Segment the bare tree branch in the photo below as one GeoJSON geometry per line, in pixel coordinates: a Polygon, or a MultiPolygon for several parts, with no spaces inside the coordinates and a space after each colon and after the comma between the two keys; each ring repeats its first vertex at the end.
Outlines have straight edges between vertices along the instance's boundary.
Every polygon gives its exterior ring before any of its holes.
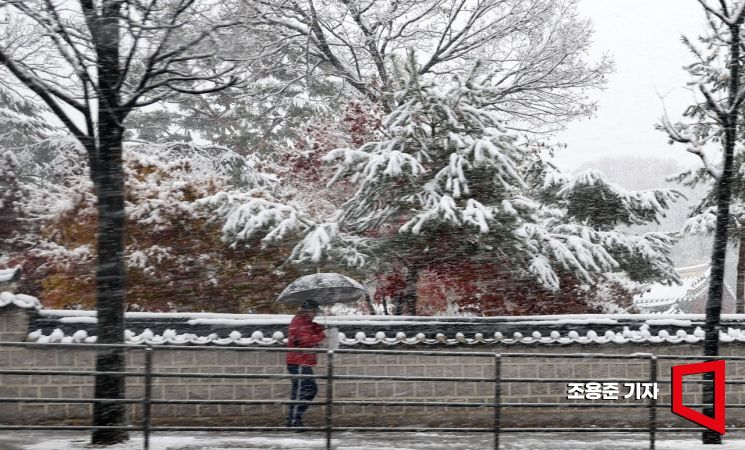
{"type": "Polygon", "coordinates": [[[68,128],[72,134],[79,138],[84,138],[88,136],[76,125],[74,120],[63,110],[55,99],[57,98],[73,106],[77,105],[76,109],[84,111],[83,107],[63,93],[45,83],[36,77],[27,70],[17,64],[12,58],[8,58],[4,51],[0,48],[0,64],[5,65],[15,77],[39,96],[68,128]]]}
{"type": "MultiPolygon", "coordinates": [[[[505,87],[505,99],[522,96],[524,92],[542,89],[546,91],[575,90],[600,86],[611,67],[606,58],[596,65],[588,65],[583,60],[589,41],[585,23],[576,17],[576,0],[471,1],[467,0],[401,0],[393,1],[371,0],[364,2],[352,0],[333,0],[324,2],[324,9],[319,11],[313,0],[256,0],[242,3],[243,9],[236,12],[244,15],[250,27],[273,33],[283,42],[293,35],[299,48],[307,45],[306,58],[325,61],[322,67],[329,75],[339,77],[373,102],[383,102],[384,108],[390,108],[391,93],[396,89],[391,76],[397,60],[412,50],[416,50],[421,75],[431,75],[466,70],[480,59],[489,69],[500,73],[505,84],[530,79],[533,83],[505,87]],[[535,30],[548,31],[549,38],[535,30]],[[534,76],[523,78],[529,70],[534,76]]],[[[557,120],[543,118],[544,122],[560,123],[570,117],[591,113],[591,102],[585,95],[564,96],[564,101],[572,102],[574,107],[541,110],[541,116],[556,115],[564,118],[557,120]]],[[[522,102],[520,107],[530,109],[530,102],[522,102]]],[[[526,111],[524,115],[528,117],[534,114],[526,111]]]]}

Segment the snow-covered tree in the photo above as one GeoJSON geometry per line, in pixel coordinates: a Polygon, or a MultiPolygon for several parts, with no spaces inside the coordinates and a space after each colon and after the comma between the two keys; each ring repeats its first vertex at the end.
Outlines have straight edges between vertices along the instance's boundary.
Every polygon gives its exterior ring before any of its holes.
{"type": "Polygon", "coordinates": [[[542,185],[537,186],[542,201],[551,207],[545,209],[553,217],[558,211],[561,222],[587,225],[596,233],[591,239],[602,244],[619,265],[618,269],[624,272],[634,281],[645,282],[655,280],[677,280],[669,254],[675,237],[663,232],[646,232],[639,235],[619,229],[623,226],[659,223],[673,203],[682,198],[684,194],[672,189],[628,190],[607,180],[604,174],[597,170],[589,169],[570,176],[557,172],[553,167],[547,167],[541,175],[542,185]]]}
{"type": "MultiPolygon", "coordinates": [[[[253,169],[248,160],[227,149],[182,143],[136,145],[125,152],[127,236],[125,254],[129,277],[127,310],[146,311],[278,312],[282,308],[273,301],[283,287],[298,275],[295,267],[280,268],[289,249],[280,247],[267,252],[243,247],[231,248],[221,241],[220,225],[210,220],[214,212],[198,204],[199,200],[221,191],[235,189],[257,197],[270,195],[264,187],[271,188],[272,180],[253,169]]],[[[23,202],[25,211],[35,218],[39,229],[33,247],[12,253],[8,261],[25,267],[24,288],[40,297],[48,308],[91,308],[95,303],[95,200],[83,151],[72,152],[62,147],[55,159],[82,169],[74,172],[60,164],[54,177],[60,180],[56,189],[49,189],[37,198],[28,198],[23,202]]]]}
{"type": "MultiPolygon", "coordinates": [[[[302,137],[302,131],[307,123],[321,116],[333,115],[335,110],[339,110],[347,96],[340,94],[341,83],[305,67],[302,47],[283,46],[270,54],[254,55],[254,49],[275,40],[274,34],[252,29],[237,28],[231,31],[223,52],[229,53],[237,65],[236,70],[246,82],[233,88],[197,96],[185,94],[176,95],[146,110],[135,112],[127,121],[131,138],[146,142],[205,142],[230,148],[242,155],[255,154],[270,159],[276,151],[286,148],[288,143],[302,137]]],[[[203,64],[208,70],[210,62],[206,60],[203,64]]]]}
{"type": "MultiPolygon", "coordinates": [[[[692,79],[691,85],[698,87],[693,93],[698,95],[694,103],[687,107],[680,121],[673,124],[666,111],[659,128],[667,133],[671,143],[684,143],[687,151],[700,157],[702,164],[700,168],[686,170],[668,178],[689,187],[702,187],[709,190],[691,211],[685,225],[685,230],[691,233],[712,233],[716,232],[719,185],[723,177],[726,152],[725,144],[727,127],[722,120],[721,113],[727,112],[722,104],[728,102],[731,85],[731,69],[735,68],[730,62],[732,57],[730,26],[719,19],[717,15],[705,8],[709,21],[710,28],[695,41],[684,37],[683,42],[693,56],[694,62],[685,67],[692,79]]],[[[734,242],[740,242],[743,231],[741,224],[745,218],[741,212],[745,198],[743,183],[742,164],[745,159],[741,141],[743,134],[739,132],[732,143],[731,162],[732,170],[729,179],[730,203],[727,230],[729,239],[734,242]]],[[[740,56],[738,65],[742,66],[744,57],[740,56]]],[[[730,112],[736,116],[739,112],[736,108],[730,112]]],[[[735,95],[735,101],[742,101],[741,96],[735,95]]],[[[742,306],[738,293],[738,309],[742,306]]],[[[742,251],[738,260],[745,256],[742,251]]]]}
{"type": "Polygon", "coordinates": [[[541,206],[525,195],[527,187],[518,169],[527,156],[529,150],[521,146],[518,136],[507,130],[497,114],[489,108],[495,87],[474,76],[456,81],[451,88],[443,89],[425,83],[419,76],[412,74],[409,81],[396,95],[397,107],[383,121],[384,139],[357,147],[333,150],[325,159],[340,166],[332,182],[346,177],[356,184],[357,191],[343,206],[337,219],[342,233],[382,236],[374,240],[376,253],[382,252],[390,258],[405,260],[414,273],[432,260],[458,259],[475,252],[489,252],[494,255],[505,254],[516,267],[522,267],[535,275],[540,283],[555,288],[559,286],[553,264],[557,263],[577,270],[590,280],[592,272],[603,272],[613,267],[613,261],[603,248],[587,240],[550,232],[534,220],[541,206]]]}
{"type": "Polygon", "coordinates": [[[46,109],[32,98],[22,96],[13,90],[0,85],[0,150],[17,150],[27,145],[34,143],[54,129],[41,114],[46,109]]]}
{"type": "MultiPolygon", "coordinates": [[[[652,222],[657,223],[674,202],[683,197],[680,192],[670,189],[652,189],[637,191],[627,190],[618,185],[607,180],[604,174],[598,170],[588,169],[567,178],[566,183],[562,183],[556,193],[557,199],[567,207],[567,215],[574,220],[587,223],[595,228],[603,230],[610,230],[622,225],[642,225],[652,222]]],[[[555,182],[561,179],[554,176],[551,180],[551,186],[556,187],[555,182]]]]}
{"type": "Polygon", "coordinates": [[[0,259],[12,251],[17,251],[29,245],[32,240],[27,234],[33,231],[33,223],[25,208],[30,196],[35,196],[39,193],[29,185],[32,180],[50,180],[39,167],[47,155],[36,151],[43,148],[47,151],[56,131],[41,114],[45,111],[44,106],[33,99],[18,94],[15,89],[19,86],[0,86],[0,259]]]}
{"type": "Polygon", "coordinates": [[[613,225],[654,220],[677,195],[669,191],[629,192],[589,175],[578,180],[562,179],[562,185],[554,186],[558,178],[546,176],[544,193],[523,175],[526,167],[533,167],[536,153],[524,139],[508,129],[491,106],[491,98],[500,92],[490,77],[479,76],[477,71],[462,79],[457,77],[447,86],[436,86],[421,79],[411,63],[407,81],[395,95],[396,108],[383,118],[380,138],[356,147],[334,149],[323,158],[339,167],[330,183],[349,182],[355,186],[346,202],[325,222],[310,221],[295,208],[253,200],[245,203],[225,195],[212,200],[224,204],[220,211],[227,219],[223,229],[226,239],[240,241],[262,236],[266,243],[299,233],[304,236],[291,255],[297,262],[341,258],[352,264],[402,265],[407,268],[403,300],[411,314],[416,312],[416,284],[419,270],[462,260],[483,261],[509,266],[509,270],[550,290],[560,289],[560,280],[568,274],[589,285],[622,266],[631,270],[639,264],[635,278],[675,278],[667,254],[672,239],[662,234],[632,236],[608,229],[613,225]],[[611,192],[616,195],[610,216],[587,219],[589,213],[577,205],[582,195],[606,195],[611,192]],[[553,204],[542,204],[537,197],[547,194],[555,186],[553,204]],[[584,192],[590,186],[595,193],[584,192]]]}
{"type": "MultiPolygon", "coordinates": [[[[733,159],[733,172],[731,182],[731,197],[727,230],[727,237],[730,245],[737,248],[736,259],[734,263],[735,279],[735,313],[745,313],[745,244],[745,188],[745,175],[743,171],[745,156],[742,145],[738,143],[735,147],[733,159]]],[[[713,236],[716,230],[717,218],[717,191],[716,184],[707,170],[703,168],[693,170],[686,170],[670,178],[678,181],[684,185],[703,192],[701,198],[688,210],[689,214],[683,226],[684,231],[692,239],[701,240],[702,236],[713,236]]],[[[728,269],[731,265],[725,263],[725,274],[732,276],[728,269]]]]}
{"type": "Polygon", "coordinates": [[[21,226],[22,208],[22,199],[24,192],[19,181],[19,166],[15,155],[10,151],[6,151],[0,154],[0,258],[11,250],[11,240],[20,230],[21,226]]]}
{"type": "MultiPolygon", "coordinates": [[[[238,87],[198,96],[176,95],[144,111],[137,111],[128,118],[129,136],[145,142],[207,142],[231,148],[243,155],[254,153],[271,158],[288,147],[288,142],[304,138],[303,131],[320,117],[339,120],[345,103],[365,101],[390,112],[396,60],[414,48],[418,51],[421,75],[446,79],[448,72],[470,69],[478,59],[499,73],[500,95],[492,97],[493,106],[514,123],[543,130],[561,128],[566,120],[590,114],[595,109],[587,88],[601,87],[613,64],[606,57],[595,63],[586,61],[591,32],[590,23],[577,15],[576,1],[536,0],[514,0],[494,2],[450,1],[359,2],[331,1],[316,5],[311,2],[259,2],[225,1],[224,17],[245,19],[244,23],[228,31],[223,51],[229,53],[246,83],[238,87]]],[[[208,67],[210,60],[200,63],[208,67]]]]}
{"type": "MultiPolygon", "coordinates": [[[[745,99],[742,67],[745,60],[742,54],[743,34],[745,19],[745,2],[721,0],[717,3],[699,0],[707,19],[707,28],[698,45],[688,40],[684,41],[693,54],[695,62],[687,67],[700,99],[688,108],[680,122],[674,123],[665,115],[661,126],[667,133],[671,141],[685,144],[686,150],[700,157],[704,169],[713,180],[715,186],[708,205],[706,199],[692,225],[697,227],[696,222],[712,222],[708,219],[715,217],[711,278],[706,309],[704,356],[715,356],[719,355],[720,321],[724,283],[726,252],[731,209],[739,210],[738,195],[732,194],[738,190],[737,179],[742,167],[737,165],[738,141],[743,138],[742,104],[745,99]]],[[[705,384],[703,394],[704,414],[713,416],[714,391],[713,384],[705,384]]],[[[705,444],[721,444],[721,434],[708,430],[702,437],[705,444]]],[[[704,379],[713,380],[712,373],[706,373],[704,379]]]]}
{"type": "MultiPolygon", "coordinates": [[[[490,1],[455,0],[351,1],[342,0],[278,2],[270,0],[259,0],[250,2],[235,2],[235,16],[245,17],[250,27],[276,36],[268,45],[254,47],[259,54],[271,54],[291,43],[306,50],[304,67],[318,69],[313,74],[326,73],[374,103],[382,104],[388,112],[395,107],[395,65],[410,51],[417,50],[418,73],[426,77],[446,77],[454,71],[473,68],[476,61],[482,61],[483,72],[498,72],[493,82],[501,89],[489,101],[493,107],[514,119],[519,118],[541,128],[560,128],[568,119],[589,114],[595,109],[586,89],[600,87],[613,65],[606,57],[593,64],[586,61],[592,32],[589,21],[579,17],[575,0],[512,0],[490,1]]],[[[253,34],[245,33],[244,40],[253,34]]]]}

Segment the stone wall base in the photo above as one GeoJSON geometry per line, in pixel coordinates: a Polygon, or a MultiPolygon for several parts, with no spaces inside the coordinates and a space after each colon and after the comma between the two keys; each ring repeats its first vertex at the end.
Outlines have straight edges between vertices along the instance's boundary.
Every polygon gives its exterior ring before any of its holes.
{"type": "MultiPolygon", "coordinates": [[[[649,380],[649,360],[583,359],[535,357],[529,353],[655,353],[659,355],[698,355],[701,347],[686,344],[668,345],[625,345],[498,348],[494,346],[468,347],[438,347],[434,356],[383,354],[338,354],[335,358],[335,375],[364,375],[372,378],[361,380],[337,379],[334,383],[335,400],[493,402],[494,382],[440,381],[398,381],[379,378],[385,376],[422,376],[463,378],[482,377],[491,380],[494,376],[493,352],[525,352],[530,354],[517,358],[502,358],[502,376],[506,378],[560,378],[566,382],[538,383],[503,382],[500,397],[504,403],[567,402],[566,381],[598,381],[649,380]],[[486,357],[449,356],[449,351],[482,351],[486,357]]],[[[197,378],[189,374],[286,374],[283,354],[268,351],[204,350],[160,350],[156,348],[154,356],[155,373],[179,373],[178,377],[156,378],[152,389],[153,399],[182,400],[287,400],[291,383],[285,379],[197,378]]],[[[0,367],[36,371],[35,375],[0,375],[0,397],[15,398],[84,399],[93,396],[93,377],[80,375],[50,375],[38,373],[45,370],[66,371],[94,370],[94,351],[80,343],[80,348],[47,347],[41,350],[0,346],[0,367]]],[[[334,424],[340,426],[426,426],[491,427],[494,419],[493,408],[334,405],[334,424]]],[[[627,400],[634,408],[575,408],[511,407],[502,409],[502,426],[537,427],[591,426],[647,426],[648,417],[647,400],[627,400]]],[[[187,424],[265,426],[284,425],[286,405],[181,404],[177,405],[158,404],[153,406],[153,417],[156,423],[167,425],[187,424]]],[[[91,406],[86,404],[4,402],[0,406],[0,424],[35,424],[90,423],[91,406]]],[[[727,404],[745,404],[745,384],[732,384],[727,387],[727,404]]],[[[134,346],[127,354],[127,366],[130,371],[143,371],[143,350],[134,346]]],[[[730,361],[727,365],[727,381],[745,380],[745,361],[730,361]]],[[[685,426],[689,424],[661,407],[658,411],[659,426],[685,426]]],[[[142,377],[130,377],[127,382],[127,398],[140,399],[144,393],[142,377]]],[[[323,405],[313,405],[307,414],[306,423],[320,426],[325,422],[323,405]]],[[[745,426],[745,408],[732,408],[727,411],[727,425],[745,426]]],[[[318,402],[325,399],[325,357],[321,357],[316,371],[319,387],[318,402]]],[[[659,360],[657,377],[661,381],[670,381],[670,367],[685,361],[659,360]]],[[[684,400],[686,404],[701,403],[700,385],[685,385],[684,400]]],[[[722,355],[744,355],[745,345],[722,344],[722,355]]],[[[670,384],[660,383],[659,403],[670,403],[670,384]]],[[[128,405],[130,420],[134,424],[141,416],[141,405],[128,405]]]]}

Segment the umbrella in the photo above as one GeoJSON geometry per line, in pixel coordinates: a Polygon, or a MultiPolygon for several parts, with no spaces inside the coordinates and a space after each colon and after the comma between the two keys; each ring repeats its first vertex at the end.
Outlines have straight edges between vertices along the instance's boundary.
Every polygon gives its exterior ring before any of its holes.
{"type": "Polygon", "coordinates": [[[326,305],[334,303],[347,303],[356,301],[368,293],[362,284],[346,276],[336,273],[317,273],[298,278],[287,286],[278,297],[277,302],[290,305],[300,305],[306,300],[311,299],[316,301],[321,305],[326,305]]]}

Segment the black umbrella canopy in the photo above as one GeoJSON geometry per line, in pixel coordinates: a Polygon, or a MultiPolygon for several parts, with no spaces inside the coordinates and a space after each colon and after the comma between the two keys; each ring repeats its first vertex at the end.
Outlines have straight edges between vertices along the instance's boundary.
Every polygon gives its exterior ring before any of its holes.
{"type": "Polygon", "coordinates": [[[321,305],[326,305],[334,303],[347,303],[356,301],[368,293],[362,284],[346,276],[336,273],[317,273],[298,278],[287,286],[278,297],[277,302],[290,305],[300,305],[305,301],[311,299],[316,301],[321,305]]]}

